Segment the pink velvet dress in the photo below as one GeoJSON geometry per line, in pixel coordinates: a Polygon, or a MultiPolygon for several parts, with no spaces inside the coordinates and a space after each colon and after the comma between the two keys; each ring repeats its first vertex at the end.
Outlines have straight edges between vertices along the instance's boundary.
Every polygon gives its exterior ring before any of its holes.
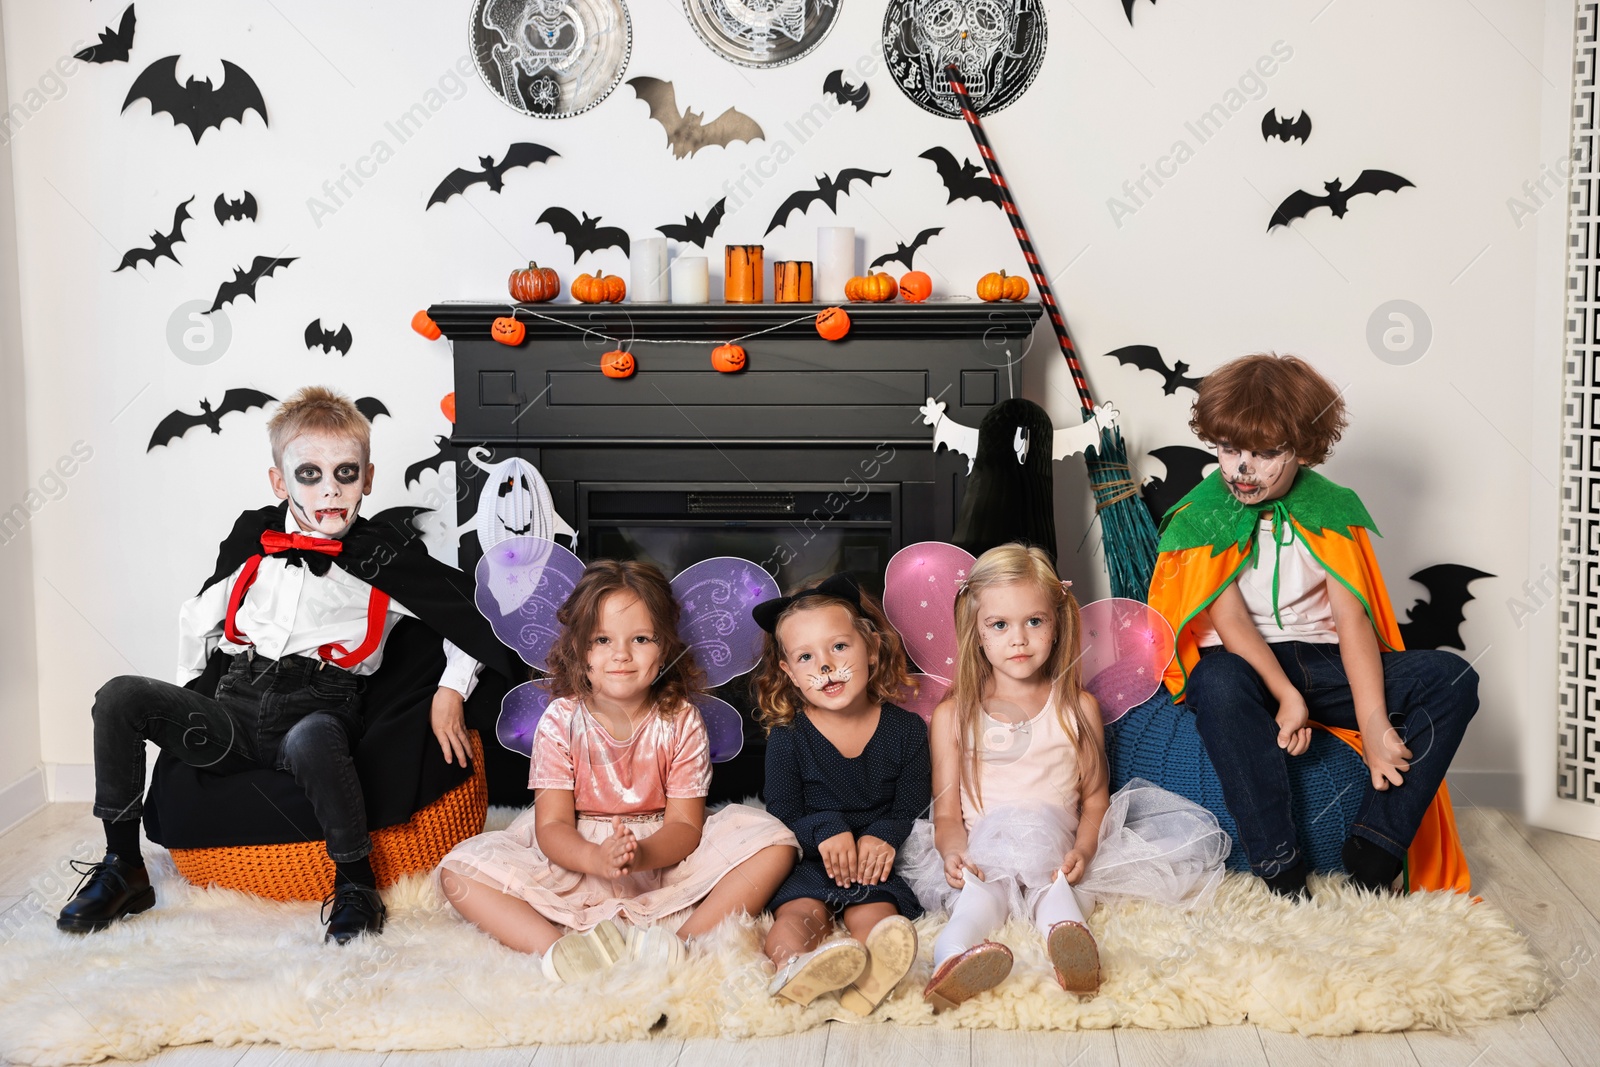
{"type": "MultiPolygon", "coordinates": [[[[463,842],[444,857],[440,866],[525,900],[550,922],[584,931],[609,918],[642,927],[662,923],[675,928],[732,868],[772,845],[800,846],[785,824],[757,808],[732,803],[706,817],[700,844],[688,857],[671,867],[631,873],[616,879],[569,870],[549,859],[537,846],[534,809],[529,806],[506,830],[483,833],[463,842]]],[[[673,717],[650,716],[626,741],[617,741],[578,699],[553,700],[540,720],[533,743],[530,788],[573,790],[579,834],[594,843],[610,837],[612,816],[622,816],[641,840],[662,828],[667,799],[705,797],[709,790],[711,768],[706,730],[699,711],[686,702],[673,717]]]]}

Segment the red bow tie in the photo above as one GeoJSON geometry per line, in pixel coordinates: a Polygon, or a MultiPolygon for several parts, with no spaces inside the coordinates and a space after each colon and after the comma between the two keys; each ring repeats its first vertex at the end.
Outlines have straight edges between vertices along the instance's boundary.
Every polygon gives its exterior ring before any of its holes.
{"type": "Polygon", "coordinates": [[[345,546],[341,540],[307,536],[303,534],[272,530],[262,532],[261,543],[264,551],[269,554],[279,553],[294,550],[314,552],[329,556],[338,556],[345,546]]]}

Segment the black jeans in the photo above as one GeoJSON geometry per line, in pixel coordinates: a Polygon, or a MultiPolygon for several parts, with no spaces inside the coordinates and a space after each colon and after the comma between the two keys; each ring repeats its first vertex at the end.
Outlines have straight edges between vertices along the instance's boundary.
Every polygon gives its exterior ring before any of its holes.
{"type": "Polygon", "coordinates": [[[329,857],[336,862],[356,861],[370,853],[364,797],[350,752],[362,731],[361,697],[364,679],[307,657],[292,656],[276,661],[240,653],[218,682],[214,698],[159,679],[119,675],[98,690],[93,707],[96,790],[94,816],[112,822],[138,819],[142,813],[147,739],[186,763],[223,775],[259,767],[289,771],[307,794],[325,836],[329,857]]]}
{"type": "MultiPolygon", "coordinates": [[[[1294,864],[1301,856],[1290,808],[1289,757],[1277,744],[1277,702],[1255,670],[1243,658],[1216,645],[1202,650],[1201,659],[1190,674],[1185,704],[1195,713],[1198,732],[1220,779],[1228,809],[1234,817],[1253,872],[1267,878],[1294,864]]],[[[1402,860],[1478,706],[1478,676],[1462,658],[1446,651],[1418,650],[1381,654],[1386,708],[1390,722],[1413,754],[1402,785],[1378,792],[1368,780],[1363,801],[1349,834],[1367,839],[1402,860]]],[[[1312,721],[1348,729],[1358,729],[1351,689],[1338,645],[1291,641],[1268,644],[1292,685],[1304,696],[1312,721]]]]}

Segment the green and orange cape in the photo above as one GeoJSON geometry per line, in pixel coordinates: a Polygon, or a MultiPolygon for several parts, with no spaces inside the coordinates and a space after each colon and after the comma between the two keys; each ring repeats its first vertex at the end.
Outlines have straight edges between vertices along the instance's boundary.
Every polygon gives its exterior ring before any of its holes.
{"type": "MultiPolygon", "coordinates": [[[[1159,552],[1147,602],[1167,620],[1176,635],[1176,653],[1163,679],[1176,702],[1184,699],[1190,673],[1200,657],[1196,623],[1215,598],[1265,551],[1275,553],[1298,539],[1333,580],[1338,581],[1363,604],[1382,651],[1401,651],[1403,646],[1396,618],[1368,535],[1377,529],[1357,494],[1304,467],[1286,496],[1259,506],[1244,506],[1234,498],[1215,471],[1169,510],[1162,522],[1159,552]],[[1273,518],[1273,545],[1259,546],[1257,536],[1262,518],[1273,518]]],[[[1407,882],[1410,889],[1470,889],[1470,875],[1458,838],[1447,786],[1442,782],[1408,851],[1407,882]]],[[[1361,752],[1360,733],[1312,722],[1356,749],[1361,752]]]]}

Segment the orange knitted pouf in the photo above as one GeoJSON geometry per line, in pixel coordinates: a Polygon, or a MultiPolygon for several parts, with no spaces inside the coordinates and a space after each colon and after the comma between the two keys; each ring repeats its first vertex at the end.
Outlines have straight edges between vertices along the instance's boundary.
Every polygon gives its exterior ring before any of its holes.
{"type": "MultiPolygon", "coordinates": [[[[279,844],[170,850],[177,871],[190,883],[202,886],[214,884],[277,900],[324,900],[332,890],[335,869],[322,840],[279,844]]],[[[477,731],[469,731],[473,775],[413,815],[409,822],[372,831],[373,848],[370,858],[379,888],[385,888],[407,874],[432,870],[452,847],[483,830],[488,804],[482,742],[477,731]]]]}

